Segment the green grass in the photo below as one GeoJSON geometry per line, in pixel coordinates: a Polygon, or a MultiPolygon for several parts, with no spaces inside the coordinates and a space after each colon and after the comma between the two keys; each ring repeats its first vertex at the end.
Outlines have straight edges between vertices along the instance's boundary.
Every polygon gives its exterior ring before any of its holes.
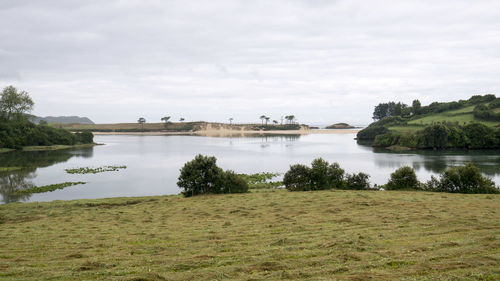
{"type": "Polygon", "coordinates": [[[499,280],[500,273],[500,195],[468,195],[418,192],[342,191],[290,192],[283,190],[259,190],[248,194],[201,196],[189,198],[174,196],[65,201],[56,201],[49,203],[19,203],[0,205],[0,279],[5,280],[369,280],[499,280]]]}
{"type": "Polygon", "coordinates": [[[388,128],[389,130],[396,131],[402,133],[412,133],[421,130],[425,128],[424,126],[393,126],[388,128]]]}
{"type": "Polygon", "coordinates": [[[447,121],[448,122],[458,122],[460,126],[465,124],[463,123],[478,122],[491,127],[495,126],[499,124],[499,122],[491,121],[486,121],[475,119],[472,113],[468,114],[452,115],[447,115],[445,112],[440,114],[430,115],[417,119],[409,121],[408,124],[413,125],[428,125],[437,122],[447,121]]]}
{"type": "Polygon", "coordinates": [[[96,144],[92,143],[94,144],[88,144],[68,145],[61,145],[41,146],[26,146],[21,149],[24,151],[47,151],[58,150],[76,148],[81,148],[92,147],[96,145],[96,144]]]}
{"type": "Polygon", "coordinates": [[[24,168],[22,167],[0,167],[0,172],[9,172],[14,171],[21,170],[24,168]]]}
{"type": "Polygon", "coordinates": [[[86,184],[85,182],[63,182],[65,183],[61,183],[48,185],[36,187],[27,188],[18,190],[17,193],[20,194],[29,194],[40,193],[51,192],[59,189],[63,189],[67,187],[75,185],[86,184]]]}
{"type": "Polygon", "coordinates": [[[6,148],[0,148],[0,153],[4,153],[12,151],[14,151],[14,149],[6,148]]]}

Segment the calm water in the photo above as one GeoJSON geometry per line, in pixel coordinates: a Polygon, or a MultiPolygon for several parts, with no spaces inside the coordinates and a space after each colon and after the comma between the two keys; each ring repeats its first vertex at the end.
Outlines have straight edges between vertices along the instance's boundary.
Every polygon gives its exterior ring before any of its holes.
{"type": "Polygon", "coordinates": [[[270,172],[284,173],[291,164],[299,163],[308,164],[315,158],[321,157],[331,162],[337,162],[348,172],[365,172],[371,175],[371,183],[384,184],[392,171],[405,164],[414,167],[420,180],[426,180],[450,166],[471,161],[500,185],[500,151],[452,152],[438,152],[430,151],[415,153],[392,153],[384,151],[375,151],[370,147],[358,145],[354,140],[355,134],[318,134],[305,136],[280,136],[233,138],[222,138],[187,136],[96,136],[94,141],[106,144],[87,149],[41,152],[17,152],[0,154],[0,166],[22,166],[27,168],[20,171],[0,173],[0,196],[2,203],[20,201],[26,202],[126,196],[137,196],[175,194],[180,192],[176,184],[180,169],[185,162],[190,160],[198,153],[217,156],[219,166],[241,173],[270,172]],[[14,191],[19,188],[52,184],[67,181],[84,181],[88,184],[74,186],[52,192],[22,196],[15,195],[14,191]],[[95,174],[75,175],[66,174],[64,169],[90,166],[95,167],[104,165],[126,165],[127,169],[118,171],[95,174]]]}

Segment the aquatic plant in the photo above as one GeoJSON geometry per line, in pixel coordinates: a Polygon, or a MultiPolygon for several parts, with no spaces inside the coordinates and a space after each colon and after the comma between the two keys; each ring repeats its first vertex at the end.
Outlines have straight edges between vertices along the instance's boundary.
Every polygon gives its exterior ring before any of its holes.
{"type": "Polygon", "coordinates": [[[126,166],[102,166],[100,167],[94,168],[88,167],[84,167],[69,169],[65,169],[65,171],[69,174],[93,174],[112,171],[117,171],[121,169],[125,169],[128,167],[126,166]]]}
{"type": "Polygon", "coordinates": [[[241,177],[246,181],[250,189],[256,189],[275,188],[279,187],[283,185],[283,181],[271,181],[272,179],[281,175],[280,173],[276,173],[262,172],[263,173],[245,174],[237,174],[241,177]]]}
{"type": "Polygon", "coordinates": [[[62,189],[63,189],[70,186],[82,184],[86,184],[86,182],[63,182],[65,183],[61,183],[48,185],[23,189],[16,191],[17,194],[29,194],[38,193],[51,192],[55,190],[62,189]]]}

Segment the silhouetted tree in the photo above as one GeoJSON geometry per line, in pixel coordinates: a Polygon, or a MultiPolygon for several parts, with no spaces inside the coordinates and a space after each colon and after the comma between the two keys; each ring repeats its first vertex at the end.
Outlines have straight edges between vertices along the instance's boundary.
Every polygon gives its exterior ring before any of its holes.
{"type": "Polygon", "coordinates": [[[141,129],[144,130],[144,124],[146,121],[146,119],[142,117],[140,117],[137,122],[141,125],[141,129]]]}

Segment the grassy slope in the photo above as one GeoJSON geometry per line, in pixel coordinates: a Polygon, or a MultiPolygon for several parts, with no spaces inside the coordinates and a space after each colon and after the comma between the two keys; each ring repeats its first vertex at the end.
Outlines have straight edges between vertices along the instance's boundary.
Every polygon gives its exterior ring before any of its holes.
{"type": "Polygon", "coordinates": [[[419,118],[409,121],[408,124],[413,126],[393,126],[388,129],[401,132],[412,132],[423,129],[426,125],[430,125],[434,122],[441,122],[445,121],[450,122],[457,122],[461,125],[472,122],[478,122],[486,125],[492,127],[500,125],[500,122],[489,121],[479,120],[474,118],[473,114],[473,110],[476,105],[472,105],[460,109],[447,111],[435,114],[431,114],[423,116],[419,118]]]}
{"type": "Polygon", "coordinates": [[[498,280],[500,276],[500,195],[469,195],[414,192],[330,191],[292,193],[281,190],[265,190],[247,194],[183,198],[176,196],[137,198],[122,198],[0,205],[0,279],[6,280],[216,280],[298,280],[365,280],[369,278],[391,280],[498,280]]]}

